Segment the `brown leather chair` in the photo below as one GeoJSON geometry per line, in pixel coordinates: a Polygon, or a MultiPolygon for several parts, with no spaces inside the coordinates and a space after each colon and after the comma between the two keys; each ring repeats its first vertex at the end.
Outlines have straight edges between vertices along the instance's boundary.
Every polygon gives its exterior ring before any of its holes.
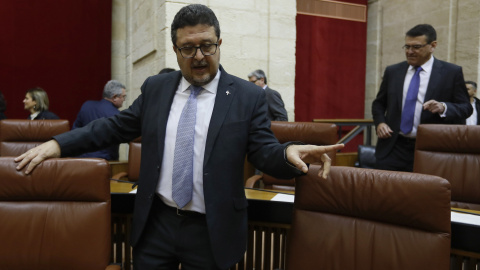
{"type": "Polygon", "coordinates": [[[0,121],[0,156],[17,156],[40,144],[49,140],[54,136],[68,131],[70,130],[69,121],[67,120],[32,120],[7,119],[0,121]]]}
{"type": "Polygon", "coordinates": [[[118,173],[112,176],[113,181],[114,180],[119,180],[124,177],[126,177],[130,182],[134,182],[138,181],[140,172],[141,156],[141,137],[139,137],[129,143],[129,149],[128,160],[127,171],[118,173]]]}
{"type": "Polygon", "coordinates": [[[448,180],[452,187],[452,207],[480,210],[480,126],[452,125],[420,125],[417,132],[416,146],[414,164],[414,172],[440,176],[448,180]]]}
{"type": "Polygon", "coordinates": [[[308,175],[297,178],[293,218],[291,232],[287,239],[287,255],[286,260],[287,270],[306,269],[318,269],[341,270],[350,269],[361,270],[450,269],[450,185],[448,181],[437,176],[349,167],[333,167],[327,180],[318,178],[319,166],[311,165],[308,175]]]}
{"type": "Polygon", "coordinates": [[[17,270],[29,269],[42,270],[105,270],[120,270],[120,265],[109,265],[111,248],[111,207],[109,174],[110,172],[108,162],[102,159],[52,159],[44,161],[29,176],[15,169],[16,164],[11,157],[0,157],[0,215],[1,219],[0,232],[0,269],[17,270]]]}
{"type": "MultiPolygon", "coordinates": [[[[280,143],[285,143],[291,141],[300,141],[307,144],[320,145],[330,145],[335,144],[338,140],[337,128],[335,124],[306,122],[293,122],[271,121],[271,129],[280,143]]],[[[295,190],[295,180],[293,179],[286,180],[276,178],[267,174],[260,175],[255,175],[247,179],[245,186],[249,188],[252,188],[259,185],[259,180],[263,181],[264,187],[266,189],[281,190],[295,190]]],[[[332,164],[335,164],[336,152],[327,153],[332,160],[332,164]]]]}

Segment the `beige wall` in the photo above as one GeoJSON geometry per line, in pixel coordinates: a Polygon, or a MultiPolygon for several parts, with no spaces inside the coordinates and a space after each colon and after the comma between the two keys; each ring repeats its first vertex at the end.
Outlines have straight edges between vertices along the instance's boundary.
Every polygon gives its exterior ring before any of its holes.
{"type": "Polygon", "coordinates": [[[295,26],[296,6],[295,1],[287,0],[270,0],[266,1],[246,0],[241,1],[233,0],[176,1],[148,0],[113,0],[112,63],[112,76],[127,84],[129,93],[124,107],[130,105],[139,94],[142,83],[149,76],[156,74],[164,67],[178,68],[170,37],[170,25],[174,16],[180,8],[190,3],[200,3],[209,6],[216,14],[220,22],[221,34],[223,41],[221,48],[221,63],[228,73],[246,79],[249,72],[259,68],[266,72],[269,82],[269,86],[281,93],[286,105],[290,120],[294,120],[294,109],[295,48],[296,30],[295,26]]]}
{"type": "MultiPolygon", "coordinates": [[[[266,72],[270,87],[279,91],[283,98],[291,122],[294,118],[295,43],[296,37],[295,17],[296,13],[296,2],[291,0],[208,0],[188,1],[178,0],[174,1],[156,0],[113,0],[112,37],[112,77],[125,83],[127,87],[127,99],[122,108],[127,108],[139,96],[141,85],[148,76],[155,75],[164,67],[178,68],[170,37],[170,26],[177,11],[182,7],[191,3],[200,3],[209,6],[215,13],[220,23],[222,43],[221,50],[221,63],[228,73],[246,79],[249,72],[259,68],[266,72]]],[[[120,151],[121,159],[126,159],[127,146],[122,146],[120,151]]]]}

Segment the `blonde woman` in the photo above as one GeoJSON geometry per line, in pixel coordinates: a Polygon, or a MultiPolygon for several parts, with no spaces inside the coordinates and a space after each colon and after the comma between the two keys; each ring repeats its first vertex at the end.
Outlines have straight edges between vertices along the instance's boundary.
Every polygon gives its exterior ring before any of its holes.
{"type": "Polygon", "coordinates": [[[48,95],[41,87],[36,87],[31,89],[27,90],[25,97],[23,101],[24,105],[24,109],[30,112],[28,119],[33,120],[58,119],[60,118],[52,112],[48,111],[49,103],[48,95]]]}

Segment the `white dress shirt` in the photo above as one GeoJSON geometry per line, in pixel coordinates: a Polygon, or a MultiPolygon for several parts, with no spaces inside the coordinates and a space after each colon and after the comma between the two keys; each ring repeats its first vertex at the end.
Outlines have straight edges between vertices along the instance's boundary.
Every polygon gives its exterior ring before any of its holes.
{"type": "Polygon", "coordinates": [[[469,125],[477,125],[477,116],[476,103],[475,105],[476,101],[474,98],[473,101],[471,104],[473,108],[473,112],[471,116],[468,119],[467,117],[466,124],[469,125]]]}
{"type": "MultiPolygon", "coordinates": [[[[417,129],[420,122],[421,114],[423,110],[423,105],[426,93],[432,70],[434,59],[433,55],[428,61],[421,66],[422,70],[419,75],[420,77],[420,85],[415,108],[414,121],[412,131],[408,134],[404,134],[401,132],[399,133],[406,137],[415,138],[417,133],[417,129]]],[[[402,105],[402,109],[403,109],[409,86],[412,78],[415,72],[415,67],[409,66],[404,82],[403,91],[402,105]]]]}
{"type": "Polygon", "coordinates": [[[40,112],[41,111],[36,111],[36,112],[30,115],[30,120],[34,120],[35,118],[36,117],[37,117],[40,112]]]}
{"type": "MultiPolygon", "coordinates": [[[[205,148],[208,130],[214,106],[221,71],[218,70],[214,79],[209,84],[205,85],[197,97],[197,109],[195,129],[194,142],[193,182],[193,191],[192,200],[182,209],[205,213],[205,208],[203,188],[203,167],[205,148]]],[[[177,89],[171,106],[166,129],[163,158],[159,180],[156,191],[164,203],[172,207],[178,207],[172,198],[172,185],[173,165],[177,128],[181,114],[191,92],[189,88],[191,85],[183,76],[177,89]]]]}

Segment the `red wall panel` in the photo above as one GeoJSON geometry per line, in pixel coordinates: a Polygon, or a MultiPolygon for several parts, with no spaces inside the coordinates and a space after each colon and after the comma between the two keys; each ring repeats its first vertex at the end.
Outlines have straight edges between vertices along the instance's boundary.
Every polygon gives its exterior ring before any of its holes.
{"type": "Polygon", "coordinates": [[[99,0],[70,0],[66,1],[52,0],[33,1],[19,0],[15,1],[5,0],[0,0],[0,25],[2,25],[2,35],[0,35],[0,90],[5,96],[7,103],[6,117],[24,119],[30,114],[23,109],[22,101],[27,90],[38,85],[47,91],[50,101],[50,110],[57,114],[60,118],[69,120],[72,124],[82,103],[89,99],[100,99],[104,85],[111,77],[111,19],[112,5],[111,1],[99,0]]]}
{"type": "MultiPolygon", "coordinates": [[[[296,70],[295,91],[295,121],[311,121],[315,119],[364,119],[365,76],[366,66],[366,22],[361,22],[307,15],[297,14],[296,70]]],[[[356,151],[356,145],[364,143],[360,137],[349,143],[347,150],[356,151]]]]}

